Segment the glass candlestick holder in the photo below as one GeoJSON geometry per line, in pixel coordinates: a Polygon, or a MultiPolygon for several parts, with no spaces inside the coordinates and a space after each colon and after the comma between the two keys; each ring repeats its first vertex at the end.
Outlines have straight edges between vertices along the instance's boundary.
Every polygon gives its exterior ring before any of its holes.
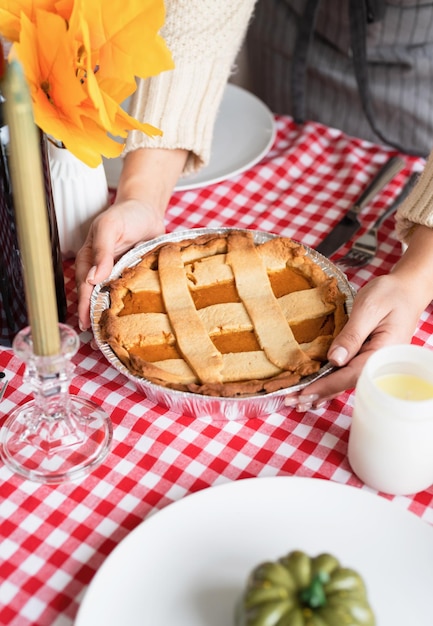
{"type": "Polygon", "coordinates": [[[71,360],[78,350],[79,340],[75,331],[69,325],[59,324],[61,349],[60,354],[52,356],[38,356],[34,354],[30,327],[23,329],[16,336],[13,342],[14,353],[27,364],[24,379],[33,389],[34,399],[15,409],[5,422],[0,432],[0,455],[7,466],[13,471],[31,480],[44,483],[61,483],[83,477],[101,463],[108,453],[112,439],[112,425],[109,417],[96,403],[70,394],[69,389],[74,367],[71,360]]]}

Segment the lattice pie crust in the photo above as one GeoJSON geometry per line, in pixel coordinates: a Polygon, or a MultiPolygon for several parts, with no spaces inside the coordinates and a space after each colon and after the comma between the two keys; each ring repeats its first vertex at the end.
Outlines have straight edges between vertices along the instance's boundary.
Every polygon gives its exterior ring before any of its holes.
{"type": "Polygon", "coordinates": [[[100,320],[101,336],[133,374],[165,387],[207,395],[230,397],[271,392],[296,384],[301,378],[318,371],[326,358],[326,354],[332,339],[346,321],[344,298],[334,277],[329,277],[307,254],[302,246],[286,238],[274,238],[257,246],[250,232],[230,231],[224,234],[212,234],[182,241],[165,243],[146,254],[137,265],[124,271],[122,276],[110,282],[110,307],[103,312],[100,320]]]}

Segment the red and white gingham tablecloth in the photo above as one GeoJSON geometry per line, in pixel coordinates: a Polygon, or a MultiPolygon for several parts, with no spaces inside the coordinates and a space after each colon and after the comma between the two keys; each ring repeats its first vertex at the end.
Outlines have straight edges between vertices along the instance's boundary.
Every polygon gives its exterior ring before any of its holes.
{"type": "MultiPolygon", "coordinates": [[[[129,532],[153,512],[193,492],[221,483],[252,477],[291,475],[323,478],[367,489],[352,473],[346,455],[354,393],[348,392],[319,410],[302,413],[291,410],[245,421],[208,422],[180,415],[151,402],[109,364],[103,355],[90,347],[90,332],[81,333],[81,348],[74,359],[75,369],[71,392],[99,403],[111,417],[115,434],[112,448],[104,463],[85,479],[61,485],[40,485],[12,474],[4,465],[0,469],[0,624],[4,626],[71,626],[89,582],[108,555],[129,532]]],[[[277,117],[277,135],[273,148],[263,160],[248,171],[229,180],[200,189],[175,193],[167,214],[167,230],[206,227],[238,227],[258,229],[284,235],[314,247],[342,216],[357,195],[394,151],[345,136],[340,132],[311,122],[298,130],[289,117],[277,117]]],[[[0,407],[0,425],[12,410],[33,397],[23,381],[24,364],[8,348],[0,350],[0,370],[4,370],[10,383],[0,407]]],[[[388,219],[380,230],[380,253],[371,265],[347,273],[355,287],[389,270],[401,255],[401,247],[393,235],[393,218],[388,219]]],[[[398,193],[412,171],[422,170],[423,160],[405,156],[406,168],[379,194],[361,216],[363,228],[368,227],[398,193]]],[[[433,488],[411,497],[394,498],[396,504],[415,513],[427,523],[433,523],[433,488]]],[[[413,342],[433,347],[433,310],[431,306],[423,315],[413,342]]],[[[73,264],[65,263],[65,277],[69,308],[68,323],[77,330],[73,264]]]]}

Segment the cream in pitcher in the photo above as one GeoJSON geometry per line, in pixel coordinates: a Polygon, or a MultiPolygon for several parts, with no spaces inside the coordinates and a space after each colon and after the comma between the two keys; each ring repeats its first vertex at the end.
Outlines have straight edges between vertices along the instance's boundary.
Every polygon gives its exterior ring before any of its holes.
{"type": "Polygon", "coordinates": [[[386,375],[377,377],[374,382],[384,392],[394,397],[409,401],[420,401],[433,399],[433,384],[418,376],[411,374],[388,374],[386,375]]]}
{"type": "Polygon", "coordinates": [[[359,379],[356,389],[352,423],[349,438],[348,457],[353,471],[370,487],[389,494],[401,495],[419,492],[433,484],[433,351],[427,348],[411,345],[384,347],[369,358],[359,379]]]}

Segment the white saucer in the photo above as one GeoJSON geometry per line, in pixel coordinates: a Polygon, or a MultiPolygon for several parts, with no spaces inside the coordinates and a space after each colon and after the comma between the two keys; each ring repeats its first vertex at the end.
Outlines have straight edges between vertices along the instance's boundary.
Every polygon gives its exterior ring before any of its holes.
{"type": "MultiPolygon", "coordinates": [[[[254,95],[238,86],[229,83],[226,88],[215,125],[213,142],[209,164],[197,173],[180,179],[174,190],[185,190],[199,188],[225,180],[246,171],[261,160],[268,152],[274,141],[276,131],[274,117],[266,105],[254,95]]],[[[118,159],[103,159],[109,187],[116,189],[121,172],[122,160],[118,159]]]]}

